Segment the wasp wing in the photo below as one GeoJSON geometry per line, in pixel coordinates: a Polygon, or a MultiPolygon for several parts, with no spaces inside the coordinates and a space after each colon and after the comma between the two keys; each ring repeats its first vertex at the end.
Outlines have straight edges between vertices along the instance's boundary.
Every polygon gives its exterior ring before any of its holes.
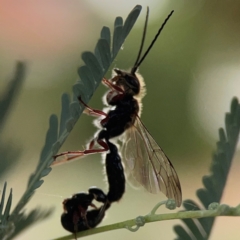
{"type": "Polygon", "coordinates": [[[138,116],[137,116],[133,127],[129,128],[125,133],[122,139],[122,149],[123,161],[126,167],[125,169],[127,176],[128,180],[136,187],[136,182],[140,183],[145,189],[151,193],[157,193],[160,191],[164,193],[167,197],[175,200],[178,207],[181,205],[182,200],[182,196],[180,183],[176,172],[172,164],[168,158],[163,151],[150,134],[146,128],[143,124],[138,116]]]}

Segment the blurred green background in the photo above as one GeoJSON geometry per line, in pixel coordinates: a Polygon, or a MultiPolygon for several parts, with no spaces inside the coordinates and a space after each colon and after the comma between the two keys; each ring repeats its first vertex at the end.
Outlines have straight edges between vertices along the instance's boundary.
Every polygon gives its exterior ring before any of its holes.
{"type": "MultiPolygon", "coordinates": [[[[149,45],[166,16],[172,9],[176,11],[169,21],[155,45],[141,66],[140,71],[144,78],[147,88],[147,95],[144,99],[142,119],[150,132],[169,157],[178,173],[182,185],[183,199],[190,198],[195,199],[195,189],[201,187],[201,176],[208,173],[211,156],[215,146],[218,128],[224,126],[224,113],[229,111],[230,102],[233,96],[240,96],[239,84],[240,68],[240,1],[189,1],[185,0],[173,1],[113,1],[69,1],[53,0],[45,2],[37,0],[33,2],[29,0],[13,1],[1,0],[0,5],[0,94],[2,94],[12,76],[16,60],[27,61],[27,78],[5,126],[2,136],[10,146],[21,150],[20,160],[11,167],[7,174],[1,177],[1,187],[6,179],[13,190],[13,204],[16,204],[25,188],[29,175],[35,169],[41,149],[44,143],[50,113],[60,114],[60,99],[63,92],[71,93],[71,89],[77,78],[77,68],[82,65],[81,52],[94,49],[96,43],[103,25],[112,26],[116,16],[126,17],[135,4],[141,4],[144,8],[135,26],[106,76],[111,77],[111,68],[130,69],[135,61],[139,47],[145,16],[146,6],[150,6],[150,17],[145,46],[149,45]]],[[[26,207],[30,209],[37,206],[45,207],[54,206],[56,211],[48,220],[38,224],[22,234],[18,239],[50,239],[68,234],[61,226],[59,218],[62,212],[61,201],[72,194],[81,191],[86,191],[91,186],[96,185],[101,188],[107,188],[103,178],[100,156],[96,155],[54,168],[26,207]]],[[[134,218],[139,215],[146,215],[156,203],[166,198],[162,195],[152,195],[141,189],[137,190],[127,186],[127,191],[120,203],[113,205],[102,225],[134,218]]],[[[179,221],[150,223],[136,233],[120,230],[89,237],[89,239],[136,239],[140,240],[151,239],[175,239],[172,226],[179,221]]],[[[82,149],[95,132],[91,117],[82,116],[67,140],[61,150],[73,150],[82,149]]],[[[231,218],[218,218],[211,239],[240,239],[239,225],[240,220],[231,218]]],[[[240,195],[239,190],[238,173],[240,165],[236,155],[222,202],[232,205],[239,204],[240,195]]],[[[103,105],[101,99],[107,88],[100,85],[89,104],[95,108],[101,109],[103,105]]]]}

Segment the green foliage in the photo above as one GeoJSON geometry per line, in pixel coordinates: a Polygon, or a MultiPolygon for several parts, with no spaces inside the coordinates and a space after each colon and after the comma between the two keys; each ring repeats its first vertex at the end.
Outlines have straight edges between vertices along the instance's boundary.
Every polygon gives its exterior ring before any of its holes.
{"type": "MultiPolygon", "coordinates": [[[[1,239],[14,237],[20,232],[28,227],[35,222],[46,218],[52,213],[53,209],[46,210],[34,209],[28,215],[24,214],[23,210],[26,205],[37,188],[41,186],[44,181],[42,178],[48,175],[51,171],[51,165],[54,157],[74,126],[81,114],[83,109],[76,100],[76,96],[81,96],[87,102],[89,101],[117,54],[126,38],[136,21],[141,11],[141,6],[137,5],[129,14],[124,24],[121,17],[117,17],[114,24],[114,30],[112,44],[112,49],[111,44],[110,29],[107,27],[103,27],[99,39],[95,48],[95,53],[85,52],[81,55],[85,65],[79,68],[78,72],[80,77],[79,81],[73,86],[74,97],[72,103],[68,94],[62,94],[62,108],[59,127],[58,126],[58,119],[56,115],[52,115],[49,120],[49,128],[46,135],[45,144],[41,152],[39,161],[35,171],[30,175],[26,189],[13,211],[9,216],[12,198],[12,189],[11,191],[4,212],[1,216],[0,233],[1,239]]],[[[25,68],[23,63],[18,63],[16,73],[0,103],[0,126],[2,127],[7,114],[14,99],[21,86],[24,79],[25,68]]],[[[2,213],[4,204],[6,185],[5,183],[0,209],[2,213]]]]}
{"type": "MultiPolygon", "coordinates": [[[[236,207],[230,207],[224,204],[220,205],[218,203],[221,199],[227,179],[227,178],[238,140],[240,128],[240,105],[236,97],[232,100],[230,113],[226,114],[225,122],[226,132],[221,128],[219,132],[220,139],[217,143],[217,149],[213,156],[213,160],[211,166],[211,176],[203,176],[203,183],[206,188],[197,190],[197,194],[205,209],[201,209],[193,200],[188,200],[184,201],[183,205],[186,211],[182,211],[177,213],[161,214],[156,214],[157,209],[162,205],[166,205],[167,209],[173,209],[176,207],[171,199],[159,203],[154,207],[150,213],[144,216],[140,216],[135,219],[127,220],[123,222],[113,224],[93,229],[78,233],[77,236],[81,237],[103,232],[118,229],[127,229],[133,232],[136,231],[145,224],[151,222],[168,220],[173,219],[181,219],[186,225],[189,231],[187,231],[180,225],[175,226],[174,229],[178,236],[177,240],[204,240],[209,239],[213,224],[216,216],[240,216],[240,204],[236,207]]],[[[66,236],[54,240],[67,240],[72,239],[72,235],[66,236]]]]}
{"type": "Polygon", "coordinates": [[[26,69],[25,64],[22,62],[18,62],[16,65],[16,70],[15,74],[13,78],[9,83],[7,89],[5,89],[5,94],[1,97],[0,104],[0,130],[2,130],[6,119],[9,112],[10,112],[11,108],[12,105],[21,89],[22,84],[23,85],[26,69]]]}
{"type": "Polygon", "coordinates": [[[4,187],[2,192],[2,196],[0,204],[0,220],[1,224],[0,233],[0,237],[2,240],[5,235],[10,235],[14,230],[14,225],[9,221],[8,220],[10,213],[11,206],[12,202],[12,190],[11,188],[10,192],[5,209],[4,209],[4,205],[6,192],[7,183],[5,181],[4,187]],[[3,209],[4,211],[3,213],[3,209]]]}
{"type": "MultiPolygon", "coordinates": [[[[236,148],[238,142],[240,127],[240,105],[237,98],[233,98],[231,105],[230,113],[227,113],[225,119],[225,132],[223,128],[219,128],[219,140],[217,143],[217,148],[214,154],[213,153],[211,168],[210,166],[211,175],[203,177],[202,181],[205,188],[197,190],[197,195],[200,201],[205,208],[208,209],[209,205],[214,202],[219,203],[221,199],[227,179],[232,161],[236,148]]],[[[209,239],[214,222],[215,218],[202,218],[194,221],[191,219],[184,219],[183,221],[189,230],[187,232],[182,226],[178,225],[174,227],[174,229],[178,236],[177,240],[194,239],[209,239]],[[191,237],[194,236],[195,238],[191,237]]],[[[199,205],[192,200],[186,200],[183,204],[184,208],[189,211],[197,210],[201,209],[199,205]]]]}
{"type": "Polygon", "coordinates": [[[21,155],[21,151],[20,147],[14,146],[13,148],[13,144],[6,142],[6,140],[1,137],[2,133],[6,120],[10,113],[14,102],[15,102],[17,98],[25,79],[25,75],[26,69],[25,64],[22,62],[17,62],[16,67],[15,73],[12,79],[10,80],[8,85],[4,92],[3,96],[1,96],[0,103],[0,152],[1,158],[5,160],[4,161],[0,161],[0,176],[2,176],[8,172],[15,163],[19,160],[21,155]]]}
{"type": "MultiPolygon", "coordinates": [[[[11,215],[10,214],[11,205],[12,201],[12,188],[10,191],[6,206],[4,206],[6,195],[6,191],[7,183],[4,184],[0,206],[0,239],[9,239],[17,235],[21,231],[27,227],[29,227],[34,223],[41,220],[46,218],[52,213],[52,209],[46,210],[34,209],[27,214],[20,212],[27,202],[29,198],[33,193],[31,189],[35,188],[42,182],[38,181],[32,188],[28,186],[28,188],[23,198],[18,202],[17,207],[13,211],[11,215]]],[[[5,121],[6,121],[14,102],[17,98],[23,84],[25,77],[26,68],[24,62],[18,62],[16,65],[16,70],[13,78],[10,82],[5,92],[0,101],[0,129],[2,132],[5,121]]],[[[2,160],[0,164],[0,176],[2,177],[6,172],[10,170],[11,166],[16,163],[19,159],[21,155],[21,149],[14,147],[8,143],[4,142],[4,139],[0,139],[1,142],[0,147],[0,154],[2,160]]],[[[47,173],[43,171],[42,174],[46,174],[47,173]]],[[[34,178],[32,176],[30,179],[34,178]]]]}

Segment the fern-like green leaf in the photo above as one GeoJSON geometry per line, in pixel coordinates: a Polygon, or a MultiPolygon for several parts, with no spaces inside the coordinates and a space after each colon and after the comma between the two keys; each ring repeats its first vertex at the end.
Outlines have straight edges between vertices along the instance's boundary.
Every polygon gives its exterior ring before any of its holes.
{"type": "MultiPolygon", "coordinates": [[[[18,94],[20,91],[25,79],[26,65],[22,62],[17,62],[15,72],[13,77],[9,82],[9,83],[0,99],[0,133],[3,129],[4,128],[4,124],[6,121],[11,111],[11,108],[16,101],[18,94]]],[[[0,163],[0,177],[3,177],[3,174],[6,174],[11,168],[20,158],[21,154],[21,148],[18,146],[12,146],[14,145],[12,141],[6,142],[6,138],[2,139],[0,134],[0,153],[1,159],[3,159],[0,163]]]]}
{"type": "MultiPolygon", "coordinates": [[[[240,105],[237,98],[235,98],[232,100],[230,113],[227,113],[225,119],[225,125],[226,131],[222,128],[219,129],[219,139],[220,139],[217,143],[217,148],[214,154],[213,153],[211,168],[210,166],[211,175],[203,177],[202,181],[205,188],[197,190],[197,195],[199,199],[203,206],[207,209],[210,204],[214,202],[219,203],[223,194],[232,161],[236,148],[238,140],[240,128],[240,105]]],[[[200,218],[202,219],[188,220],[182,220],[186,225],[188,229],[188,232],[179,225],[175,226],[174,229],[178,236],[177,240],[196,239],[209,239],[210,234],[214,223],[214,218],[200,218]]],[[[184,208],[189,211],[196,210],[200,210],[200,207],[194,201],[190,200],[186,200],[183,204],[184,208]]]]}
{"type": "Polygon", "coordinates": [[[84,108],[78,103],[77,96],[81,96],[83,100],[87,103],[90,99],[106,73],[116,56],[137,19],[139,15],[141,10],[141,6],[137,5],[130,13],[124,23],[121,17],[117,17],[114,24],[114,32],[112,42],[112,48],[111,46],[110,29],[105,26],[101,29],[100,38],[97,43],[95,48],[94,53],[90,52],[85,52],[82,54],[82,58],[85,64],[84,66],[79,67],[78,72],[80,78],[77,82],[73,87],[73,91],[74,95],[72,103],[69,103],[69,107],[65,106],[62,110],[60,123],[65,122],[65,131],[63,124],[59,125],[61,126],[59,133],[58,144],[56,145],[60,148],[63,143],[71,130],[72,130],[76,122],[80,116],[84,108]],[[118,36],[116,39],[115,32],[117,27],[118,29],[121,25],[121,32],[118,36]],[[65,119],[62,119],[63,115],[65,119]]]}
{"type": "Polygon", "coordinates": [[[113,40],[113,45],[116,45],[116,40],[119,47],[115,48],[114,55],[110,50],[110,31],[107,27],[103,27],[100,35],[101,37],[96,46],[94,54],[90,52],[84,52],[82,56],[85,66],[80,67],[78,71],[80,79],[73,87],[74,96],[73,97],[73,102],[70,102],[70,98],[68,94],[63,94],[62,99],[62,108],[60,121],[60,125],[59,127],[57,115],[51,115],[49,122],[49,128],[47,132],[45,144],[42,150],[38,164],[35,171],[29,178],[26,190],[10,216],[10,220],[17,229],[22,230],[27,226],[27,224],[21,224],[26,219],[32,219],[30,215],[26,216],[22,213],[24,207],[34,193],[36,189],[42,185],[44,176],[48,175],[51,170],[50,166],[53,160],[53,156],[57,153],[59,149],[65,140],[83,111],[83,107],[81,107],[77,100],[77,96],[81,95],[86,102],[88,102],[104,76],[120,48],[135,22],[141,10],[141,6],[136,6],[131,12],[124,24],[122,33],[119,39],[113,40]]]}
{"type": "Polygon", "coordinates": [[[36,223],[46,219],[52,214],[54,209],[52,208],[48,209],[44,209],[38,208],[31,210],[27,215],[26,213],[22,213],[18,215],[18,220],[19,218],[18,224],[14,226],[14,231],[8,239],[16,239],[15,237],[23,231],[27,229],[28,228],[32,227],[32,225],[36,223]]]}
{"type": "Polygon", "coordinates": [[[69,117],[70,113],[69,104],[70,106],[70,99],[69,95],[65,93],[65,94],[62,95],[62,110],[60,120],[59,133],[59,137],[62,134],[65,129],[67,121],[69,117]]]}
{"type": "Polygon", "coordinates": [[[1,97],[0,102],[0,130],[2,129],[8,113],[9,113],[13,102],[15,101],[17,96],[21,89],[21,85],[22,86],[25,79],[26,66],[25,65],[23,62],[17,62],[16,67],[15,73],[13,78],[9,83],[8,87],[7,88],[4,92],[5,92],[3,96],[1,97]]]}
{"type": "Polygon", "coordinates": [[[0,239],[3,239],[3,236],[9,235],[13,230],[14,229],[13,225],[9,219],[10,212],[12,201],[12,190],[11,188],[10,193],[5,207],[4,209],[4,205],[6,194],[7,183],[5,181],[4,187],[2,192],[2,196],[0,204],[0,239]]]}
{"type": "Polygon", "coordinates": [[[27,188],[22,197],[15,208],[11,216],[12,219],[14,219],[14,215],[19,214],[20,212],[29,200],[30,196],[31,197],[35,190],[41,186],[43,182],[42,177],[47,175],[51,170],[50,165],[52,161],[52,155],[53,157],[52,148],[57,139],[58,133],[58,120],[55,114],[50,117],[49,124],[49,128],[46,135],[46,139],[45,144],[40,155],[39,163],[38,164],[35,171],[29,178],[27,188]]]}

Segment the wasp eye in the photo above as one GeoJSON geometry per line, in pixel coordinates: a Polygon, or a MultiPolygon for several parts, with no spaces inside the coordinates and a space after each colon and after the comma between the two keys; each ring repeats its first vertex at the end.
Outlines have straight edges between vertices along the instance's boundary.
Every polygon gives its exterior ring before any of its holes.
{"type": "Polygon", "coordinates": [[[125,78],[126,82],[129,87],[133,92],[134,94],[138,94],[140,90],[140,86],[139,81],[136,76],[131,75],[127,75],[123,78],[125,78]]]}

